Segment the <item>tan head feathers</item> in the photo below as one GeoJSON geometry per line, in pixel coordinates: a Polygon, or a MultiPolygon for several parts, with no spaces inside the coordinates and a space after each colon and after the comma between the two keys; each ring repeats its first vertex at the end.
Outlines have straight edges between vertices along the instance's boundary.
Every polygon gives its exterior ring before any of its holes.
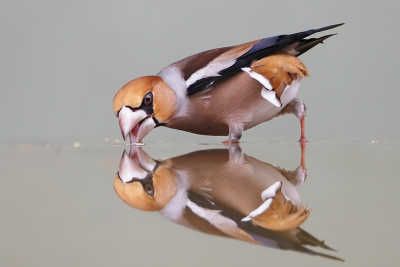
{"type": "Polygon", "coordinates": [[[154,196],[151,196],[146,193],[142,185],[139,181],[135,181],[130,183],[124,183],[119,179],[118,175],[115,175],[114,180],[114,187],[117,194],[123,201],[134,208],[146,211],[157,211],[163,209],[175,195],[177,191],[177,187],[175,179],[175,174],[170,168],[163,166],[159,166],[153,175],[154,196]]]}
{"type": "Polygon", "coordinates": [[[145,76],[133,80],[124,85],[117,93],[113,100],[114,112],[116,115],[123,106],[128,106],[132,108],[139,108],[141,105],[145,96],[148,92],[152,92],[154,98],[153,103],[154,115],[158,121],[163,122],[171,118],[175,111],[176,97],[175,93],[171,87],[160,77],[156,76],[145,76]]]}

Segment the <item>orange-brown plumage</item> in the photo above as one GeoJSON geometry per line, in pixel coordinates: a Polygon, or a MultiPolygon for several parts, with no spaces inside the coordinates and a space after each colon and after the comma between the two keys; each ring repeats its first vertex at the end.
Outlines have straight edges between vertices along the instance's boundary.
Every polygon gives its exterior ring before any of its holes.
{"type": "Polygon", "coordinates": [[[113,107],[114,105],[114,113],[117,114],[120,109],[124,106],[139,107],[142,102],[143,97],[147,92],[152,91],[154,84],[163,80],[159,77],[155,76],[145,76],[130,81],[123,86],[117,93],[114,98],[113,107]]]}
{"type": "Polygon", "coordinates": [[[174,115],[176,103],[177,99],[175,93],[171,88],[165,81],[161,79],[154,85],[153,89],[154,101],[153,105],[155,117],[161,122],[164,122],[170,119],[174,115]]]}
{"type": "Polygon", "coordinates": [[[146,194],[140,182],[136,181],[129,183],[123,183],[119,177],[115,174],[114,181],[114,188],[117,194],[124,202],[133,207],[141,210],[148,211],[157,211],[163,209],[166,204],[175,196],[177,189],[174,172],[169,168],[161,165],[153,175],[154,196],[150,196],[146,194]]]}
{"type": "Polygon", "coordinates": [[[175,109],[176,99],[175,93],[169,86],[161,77],[155,76],[145,76],[133,80],[124,85],[117,93],[114,99],[114,113],[117,114],[120,109],[124,106],[129,106],[132,108],[136,108],[140,106],[146,93],[153,92],[154,98],[158,101],[154,101],[153,107],[159,121],[165,121],[172,117],[175,109]]]}
{"type": "Polygon", "coordinates": [[[296,57],[288,53],[284,52],[279,52],[275,54],[252,63],[251,66],[252,71],[256,72],[268,79],[277,95],[279,99],[287,85],[291,85],[293,80],[297,79],[297,76],[304,78],[310,75],[305,65],[296,57]]]}
{"type": "Polygon", "coordinates": [[[298,207],[292,203],[292,201],[287,199],[281,191],[279,188],[269,208],[259,215],[252,218],[251,222],[255,225],[260,226],[264,228],[276,231],[289,231],[298,227],[306,221],[311,212],[311,210],[306,210],[306,207],[302,207],[302,208],[298,210],[298,207]]]}

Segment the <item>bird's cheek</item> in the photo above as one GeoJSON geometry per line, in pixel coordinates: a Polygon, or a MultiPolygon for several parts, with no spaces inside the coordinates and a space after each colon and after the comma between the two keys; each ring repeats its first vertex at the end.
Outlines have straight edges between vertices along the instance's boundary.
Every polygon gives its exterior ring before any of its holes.
{"type": "Polygon", "coordinates": [[[115,191],[120,198],[126,203],[134,208],[146,211],[152,211],[159,210],[155,205],[154,200],[143,192],[142,185],[138,182],[128,183],[124,183],[119,179],[117,174],[114,179],[114,187],[115,191]]]}
{"type": "Polygon", "coordinates": [[[155,195],[158,207],[163,207],[168,204],[171,200],[176,194],[178,189],[176,181],[176,177],[174,171],[168,167],[164,166],[160,166],[153,175],[153,182],[155,189],[155,195]]]}
{"type": "Polygon", "coordinates": [[[167,121],[173,116],[175,112],[176,100],[176,96],[174,91],[164,82],[161,84],[156,85],[153,90],[154,99],[153,106],[154,112],[156,119],[160,122],[165,122],[167,121]]]}

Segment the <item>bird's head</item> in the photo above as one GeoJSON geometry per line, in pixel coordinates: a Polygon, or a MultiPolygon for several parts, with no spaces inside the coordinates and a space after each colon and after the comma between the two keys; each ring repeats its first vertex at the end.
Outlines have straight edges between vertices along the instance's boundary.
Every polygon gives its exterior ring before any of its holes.
{"type": "Polygon", "coordinates": [[[134,208],[146,211],[157,211],[163,209],[171,200],[176,194],[177,190],[176,177],[174,171],[170,168],[163,165],[159,165],[142,150],[138,150],[137,153],[130,152],[130,155],[124,151],[120,164],[119,170],[114,179],[114,188],[118,196],[126,203],[134,208]]]}
{"type": "Polygon", "coordinates": [[[155,76],[145,76],[133,80],[124,85],[117,93],[113,100],[114,112],[118,116],[120,128],[124,139],[129,135],[131,143],[139,142],[155,127],[165,125],[168,120],[172,117],[175,111],[176,95],[174,91],[161,77],[155,76]]]}

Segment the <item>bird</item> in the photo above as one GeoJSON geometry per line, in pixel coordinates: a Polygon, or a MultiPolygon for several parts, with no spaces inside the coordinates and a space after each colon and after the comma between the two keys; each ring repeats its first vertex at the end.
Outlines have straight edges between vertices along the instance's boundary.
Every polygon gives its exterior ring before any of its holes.
{"type": "Polygon", "coordinates": [[[118,118],[121,131],[124,141],[129,136],[131,144],[141,144],[144,137],[155,128],[161,126],[202,135],[223,136],[228,136],[227,143],[238,143],[244,131],[280,115],[293,114],[301,121],[301,133],[300,142],[306,142],[305,131],[306,105],[296,96],[301,80],[310,75],[307,68],[297,57],[335,34],[331,34],[316,38],[305,38],[313,34],[332,29],[345,23],[341,23],[316,29],[285,35],[280,35],[257,40],[239,45],[208,50],[188,57],[169,65],[161,70],[157,75],[140,77],[126,83],[116,94],[113,101],[113,111],[118,118]]]}
{"type": "Polygon", "coordinates": [[[118,196],[127,204],[136,209],[147,211],[157,211],[165,218],[176,223],[195,230],[214,235],[227,237],[269,247],[294,250],[305,253],[337,259],[337,258],[310,250],[303,246],[307,244],[330,250],[332,249],[299,227],[309,217],[311,210],[307,210],[302,204],[297,188],[305,178],[305,174],[301,169],[287,170],[256,159],[243,153],[239,145],[233,144],[227,149],[210,149],[195,151],[159,161],[153,159],[139,146],[132,146],[129,153],[124,150],[117,173],[114,177],[114,189],[118,196]]]}
{"type": "MultiPolygon", "coordinates": [[[[187,195],[195,194],[218,204],[221,208],[233,211],[245,221],[250,221],[265,211],[272,205],[271,201],[280,192],[280,206],[288,205],[293,208],[287,207],[280,212],[296,213],[299,209],[296,220],[286,222],[282,220],[287,214],[279,216],[281,220],[278,225],[285,229],[289,227],[296,228],[308,217],[309,213],[302,205],[296,187],[304,182],[306,174],[301,167],[291,171],[260,161],[243,153],[240,147],[231,145],[228,149],[212,149],[196,151],[191,153],[160,161],[153,160],[141,147],[133,147],[128,154],[125,150],[122,155],[118,172],[113,179],[116,192],[126,203],[138,209],[151,211],[162,210],[172,210],[168,206],[172,207],[180,202],[180,207],[188,201],[187,195]],[[295,221],[297,225],[293,227],[290,223],[295,221]]],[[[274,215],[268,214],[268,220],[274,219],[274,215]]],[[[277,226],[269,229],[277,230],[277,226]]]]}

